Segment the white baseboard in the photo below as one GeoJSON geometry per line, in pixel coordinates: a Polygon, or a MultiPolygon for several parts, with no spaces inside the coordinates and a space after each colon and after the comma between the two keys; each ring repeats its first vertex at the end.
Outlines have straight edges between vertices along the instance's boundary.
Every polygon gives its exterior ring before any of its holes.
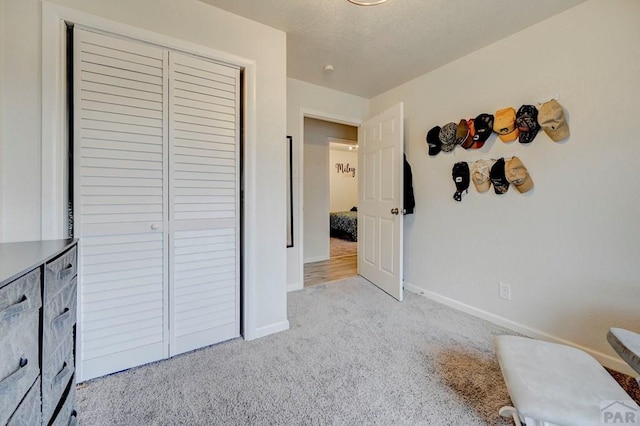
{"type": "Polygon", "coordinates": [[[495,324],[509,329],[532,338],[563,344],[585,351],[596,359],[603,365],[612,369],[635,377],[637,374],[622,360],[584,346],[575,343],[556,336],[513,321],[486,311],[414,285],[405,281],[404,288],[408,291],[425,297],[431,300],[488,321],[495,324]]]}
{"type": "Polygon", "coordinates": [[[323,261],[329,260],[331,258],[327,255],[322,255],[324,256],[318,256],[307,258],[305,256],[304,261],[304,263],[309,263],[323,261]]]}
{"type": "Polygon", "coordinates": [[[245,335],[245,340],[253,340],[283,331],[290,329],[289,320],[284,321],[268,325],[263,327],[257,328],[253,334],[248,339],[245,335]]]}
{"type": "Polygon", "coordinates": [[[303,285],[302,283],[292,283],[287,285],[287,292],[302,290],[304,286],[303,285]]]}

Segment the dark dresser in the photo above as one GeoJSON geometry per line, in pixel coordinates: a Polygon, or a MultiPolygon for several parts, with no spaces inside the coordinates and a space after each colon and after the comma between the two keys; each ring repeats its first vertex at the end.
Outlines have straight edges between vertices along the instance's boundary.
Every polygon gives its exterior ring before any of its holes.
{"type": "Polygon", "coordinates": [[[43,425],[67,426],[77,424],[77,415],[75,408],[75,333],[77,302],[77,245],[75,239],[57,240],[0,244],[0,426],[43,425]]]}

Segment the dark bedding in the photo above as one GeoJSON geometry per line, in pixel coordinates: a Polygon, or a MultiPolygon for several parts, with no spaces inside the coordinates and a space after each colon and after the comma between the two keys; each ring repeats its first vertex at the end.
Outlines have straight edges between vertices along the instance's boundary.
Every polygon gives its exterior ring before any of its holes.
{"type": "Polygon", "coordinates": [[[330,212],[330,228],[331,236],[357,241],[357,211],[347,211],[343,212],[330,212]]]}

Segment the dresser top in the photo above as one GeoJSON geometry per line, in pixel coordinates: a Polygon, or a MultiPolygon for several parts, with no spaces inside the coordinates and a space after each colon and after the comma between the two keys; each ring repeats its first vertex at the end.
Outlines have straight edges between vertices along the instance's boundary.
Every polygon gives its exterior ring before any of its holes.
{"type": "Polygon", "coordinates": [[[12,280],[55,257],[74,244],[78,240],[72,239],[60,239],[58,240],[32,241],[28,242],[4,243],[0,243],[0,288],[12,280]]]}

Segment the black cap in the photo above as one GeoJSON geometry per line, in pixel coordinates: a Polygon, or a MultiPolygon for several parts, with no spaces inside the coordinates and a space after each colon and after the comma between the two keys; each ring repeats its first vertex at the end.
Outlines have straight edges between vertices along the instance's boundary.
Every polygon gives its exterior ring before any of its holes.
{"type": "Polygon", "coordinates": [[[534,105],[522,105],[518,110],[516,114],[516,120],[515,122],[516,126],[519,130],[519,143],[529,143],[533,141],[541,127],[538,122],[538,111],[534,105]]]}
{"type": "Polygon", "coordinates": [[[490,173],[490,179],[493,185],[496,194],[503,194],[507,192],[510,184],[506,177],[505,172],[505,162],[504,158],[499,158],[494,164],[491,168],[490,173]]]}
{"type": "Polygon", "coordinates": [[[439,133],[442,127],[436,126],[429,130],[426,136],[426,142],[428,146],[428,152],[430,156],[435,156],[440,152],[442,148],[442,144],[439,138],[439,133]]]}
{"type": "Polygon", "coordinates": [[[463,191],[467,191],[470,183],[470,172],[469,167],[467,162],[458,162],[453,165],[452,171],[452,177],[455,184],[457,190],[453,196],[454,200],[461,201],[463,191]]]}
{"type": "Polygon", "coordinates": [[[474,142],[475,142],[474,147],[479,149],[485,143],[493,131],[494,116],[486,113],[482,113],[477,116],[474,120],[474,124],[475,134],[473,138],[474,142]]]}

